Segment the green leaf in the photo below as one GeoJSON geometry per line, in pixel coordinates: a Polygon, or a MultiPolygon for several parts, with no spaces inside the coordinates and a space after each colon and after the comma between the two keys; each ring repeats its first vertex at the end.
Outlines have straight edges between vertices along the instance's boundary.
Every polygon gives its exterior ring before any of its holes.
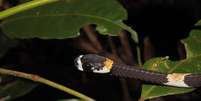
{"type": "Polygon", "coordinates": [[[182,88],[168,87],[157,86],[149,85],[143,85],[142,96],[142,98],[146,100],[146,99],[150,99],[159,97],[163,96],[172,95],[186,93],[191,91],[194,89],[186,88],[182,88]]]}
{"type": "Polygon", "coordinates": [[[196,26],[200,26],[201,24],[201,19],[194,25],[196,26]]]}
{"type": "MultiPolygon", "coordinates": [[[[183,39],[183,43],[184,43],[187,55],[187,58],[183,60],[179,61],[171,61],[167,59],[169,58],[158,58],[152,59],[148,61],[144,64],[145,69],[166,73],[178,72],[183,73],[201,73],[201,40],[200,42],[201,36],[201,31],[199,30],[193,30],[190,32],[190,36],[184,40],[183,39]]],[[[195,90],[192,88],[182,88],[159,86],[147,85],[143,85],[142,93],[141,95],[143,99],[149,99],[158,97],[162,96],[178,94],[185,93],[195,90]]],[[[199,22],[195,25],[200,25],[201,23],[199,22]]]]}
{"type": "MultiPolygon", "coordinates": [[[[144,64],[145,69],[147,69],[160,72],[167,73],[177,72],[178,73],[189,73],[187,72],[196,73],[200,73],[201,71],[201,56],[196,56],[198,57],[194,57],[187,59],[179,61],[171,61],[166,58],[158,58],[152,59],[144,64]]],[[[149,99],[162,96],[178,94],[185,93],[195,90],[192,88],[179,88],[173,87],[159,86],[147,85],[143,85],[142,93],[141,95],[143,99],[149,99]]]]}
{"type": "MultiPolygon", "coordinates": [[[[37,85],[36,83],[28,81],[29,80],[16,79],[14,80],[13,80],[9,82],[3,83],[3,85],[1,81],[0,84],[0,97],[7,100],[11,100],[24,95],[26,94],[36,87],[37,85]]],[[[5,78],[8,79],[8,78],[9,77],[5,78]]],[[[3,79],[5,79],[4,77],[3,79]]]]}
{"type": "Polygon", "coordinates": [[[190,35],[187,39],[183,40],[184,45],[185,45],[187,55],[187,59],[188,58],[196,56],[201,55],[201,39],[200,41],[201,37],[201,30],[195,29],[191,31],[190,34],[190,35]]]}
{"type": "Polygon", "coordinates": [[[3,57],[6,52],[11,48],[16,46],[18,42],[15,40],[10,39],[2,33],[0,31],[0,58],[3,57]]]}
{"type": "Polygon", "coordinates": [[[22,12],[11,17],[10,17],[2,22],[1,26],[3,30],[9,37],[16,38],[32,38],[37,37],[45,39],[59,39],[75,37],[79,35],[79,29],[85,25],[92,24],[96,24],[97,26],[98,31],[99,31],[103,34],[118,35],[119,32],[123,29],[124,29],[132,33],[132,37],[133,37],[135,42],[138,42],[138,40],[136,32],[134,31],[129,27],[121,22],[127,18],[127,14],[125,9],[115,0],[108,0],[104,1],[98,0],[88,0],[87,2],[83,0],[61,0],[61,1],[49,4],[42,6],[26,11],[22,12]]]}

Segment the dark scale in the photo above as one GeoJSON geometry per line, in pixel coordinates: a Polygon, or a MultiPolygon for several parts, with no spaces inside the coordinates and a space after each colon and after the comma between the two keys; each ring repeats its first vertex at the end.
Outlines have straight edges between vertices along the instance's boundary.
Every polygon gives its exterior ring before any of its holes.
{"type": "Polygon", "coordinates": [[[200,87],[201,85],[201,75],[199,74],[191,74],[186,76],[185,77],[184,81],[188,86],[195,87],[200,87]]]}
{"type": "Polygon", "coordinates": [[[151,71],[146,71],[142,69],[136,67],[130,66],[123,64],[114,64],[112,70],[112,74],[116,76],[126,77],[131,78],[143,80],[143,81],[157,84],[162,84],[168,82],[166,77],[168,76],[165,74],[160,73],[151,71]]]}

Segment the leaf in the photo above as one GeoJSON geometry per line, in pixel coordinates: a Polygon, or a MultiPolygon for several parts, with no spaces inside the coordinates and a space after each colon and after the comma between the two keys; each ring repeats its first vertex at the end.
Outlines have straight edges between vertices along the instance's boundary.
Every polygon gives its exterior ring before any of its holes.
{"type": "MultiPolygon", "coordinates": [[[[201,39],[200,41],[201,35],[201,30],[199,29],[195,29],[191,30],[191,31],[188,38],[187,38],[183,40],[182,41],[185,46],[186,51],[187,55],[187,58],[191,58],[192,57],[201,55],[201,39]]],[[[198,27],[201,26],[201,20],[199,21],[194,25],[198,27]]]]}
{"type": "Polygon", "coordinates": [[[201,24],[201,19],[194,25],[196,26],[200,26],[201,24]]]}
{"type": "Polygon", "coordinates": [[[200,41],[201,35],[201,30],[195,29],[191,31],[190,34],[190,35],[187,39],[183,40],[183,42],[185,46],[187,54],[187,58],[193,57],[196,56],[201,55],[201,39],[200,41]]]}
{"type": "Polygon", "coordinates": [[[16,79],[10,82],[5,83],[7,84],[2,84],[0,81],[0,98],[3,98],[7,100],[11,100],[24,95],[26,94],[36,87],[37,85],[36,83],[28,81],[29,80],[16,79]]]}
{"type": "MultiPolygon", "coordinates": [[[[177,72],[186,73],[190,72],[191,73],[201,73],[201,41],[198,39],[201,39],[201,34],[200,30],[192,30],[189,37],[183,41],[183,44],[184,42],[187,53],[187,59],[179,61],[171,61],[167,59],[169,58],[158,58],[152,59],[148,61],[144,64],[145,69],[147,69],[160,72],[167,73],[177,72]]],[[[147,85],[143,85],[142,93],[141,95],[143,99],[149,99],[158,97],[162,96],[178,94],[185,93],[195,90],[192,88],[182,88],[159,86],[147,85]]]]}
{"type": "MultiPolygon", "coordinates": [[[[146,62],[144,65],[145,69],[147,69],[151,70],[165,73],[178,72],[187,72],[191,71],[192,72],[196,72],[198,68],[197,67],[193,68],[188,68],[190,64],[191,66],[193,62],[191,62],[192,60],[186,60],[175,62],[171,61],[166,58],[154,58],[156,59],[151,59],[151,60],[146,62]]],[[[147,85],[143,85],[141,97],[144,99],[149,99],[158,97],[162,96],[178,94],[185,93],[192,91],[194,89],[184,88],[169,87],[163,86],[159,86],[147,85]]],[[[200,71],[201,73],[201,70],[199,70],[200,71]]],[[[194,60],[196,59],[192,59],[194,60]]],[[[201,62],[200,63],[201,65],[201,62]]],[[[201,69],[201,66],[200,67],[201,69]]]]}
{"type": "Polygon", "coordinates": [[[129,27],[124,24],[123,24],[122,20],[124,20],[127,18],[127,14],[125,9],[115,0],[108,0],[104,1],[98,0],[88,0],[87,2],[83,0],[61,0],[61,1],[49,4],[42,6],[26,11],[22,12],[11,17],[10,17],[2,22],[1,26],[3,30],[9,37],[16,38],[32,38],[37,37],[45,39],[61,39],[75,37],[79,35],[79,29],[84,26],[90,24],[97,24],[97,30],[101,32],[103,34],[118,35],[119,32],[123,29],[129,31],[132,35],[135,41],[138,42],[138,40],[136,32],[134,31],[129,27]]]}
{"type": "Polygon", "coordinates": [[[142,88],[143,86],[142,94],[142,98],[146,100],[146,99],[150,99],[159,97],[163,96],[172,95],[186,93],[191,91],[194,89],[186,88],[182,88],[168,87],[157,86],[149,85],[143,85],[142,88]]]}
{"type": "Polygon", "coordinates": [[[3,57],[6,52],[11,48],[16,46],[17,45],[17,41],[12,39],[10,39],[6,36],[0,31],[0,58],[3,57]]]}

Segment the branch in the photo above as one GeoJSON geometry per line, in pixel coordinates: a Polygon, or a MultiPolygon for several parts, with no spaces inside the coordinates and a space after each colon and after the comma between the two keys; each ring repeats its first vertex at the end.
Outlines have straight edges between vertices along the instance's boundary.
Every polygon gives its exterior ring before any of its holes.
{"type": "Polygon", "coordinates": [[[24,73],[22,72],[11,70],[6,69],[2,68],[0,68],[0,74],[9,75],[22,78],[30,80],[44,84],[60,90],[75,96],[86,101],[95,101],[95,100],[91,98],[76,91],[71,89],[59,84],[46,79],[41,77],[37,75],[24,73]]]}

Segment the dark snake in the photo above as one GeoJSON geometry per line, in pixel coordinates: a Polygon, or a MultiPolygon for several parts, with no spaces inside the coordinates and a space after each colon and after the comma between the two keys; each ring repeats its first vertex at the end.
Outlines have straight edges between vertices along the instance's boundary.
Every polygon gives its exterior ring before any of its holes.
{"type": "Polygon", "coordinates": [[[171,86],[178,87],[194,87],[192,88],[200,87],[201,85],[201,76],[200,74],[186,73],[173,73],[167,74],[153,71],[147,70],[145,70],[140,67],[132,66],[121,63],[114,62],[113,60],[105,57],[94,54],[88,54],[84,55],[81,55],[75,59],[75,64],[78,69],[78,70],[83,71],[96,73],[100,73],[105,74],[103,73],[108,73],[115,76],[130,78],[137,79],[154,84],[161,85],[171,86]]]}

